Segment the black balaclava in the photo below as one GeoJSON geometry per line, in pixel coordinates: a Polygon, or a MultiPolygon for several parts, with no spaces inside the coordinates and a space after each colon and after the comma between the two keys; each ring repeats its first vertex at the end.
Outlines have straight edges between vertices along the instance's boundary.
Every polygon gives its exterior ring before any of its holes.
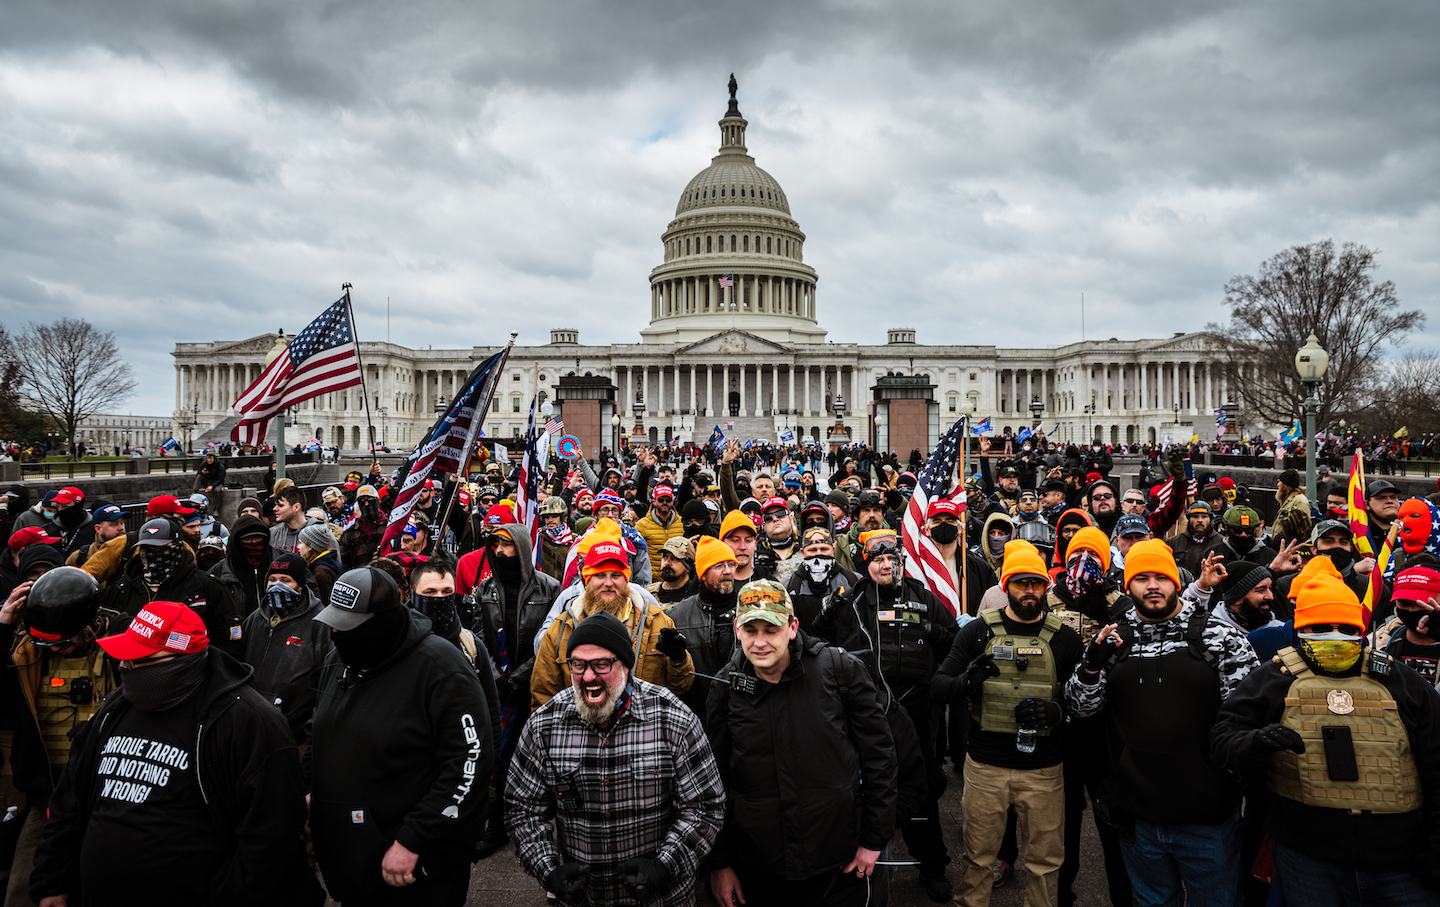
{"type": "Polygon", "coordinates": [[[458,596],[454,593],[436,596],[425,596],[412,592],[410,606],[423,616],[428,617],[432,622],[432,632],[437,636],[452,641],[458,638],[461,625],[457,610],[458,596]]]}
{"type": "Polygon", "coordinates": [[[407,609],[398,607],[375,614],[372,618],[353,630],[345,631],[332,630],[332,640],[341,658],[349,667],[361,670],[373,668],[380,664],[398,647],[404,636],[402,631],[409,618],[407,609]]]}
{"type": "Polygon", "coordinates": [[[492,548],[487,554],[493,574],[500,585],[512,590],[518,588],[522,580],[522,573],[519,555],[507,557],[501,556],[492,548]]]}
{"type": "Polygon", "coordinates": [[[178,655],[174,658],[160,663],[130,668],[120,666],[121,693],[135,708],[149,712],[162,712],[177,706],[194,694],[203,682],[207,674],[208,648],[197,653],[178,655]]]}

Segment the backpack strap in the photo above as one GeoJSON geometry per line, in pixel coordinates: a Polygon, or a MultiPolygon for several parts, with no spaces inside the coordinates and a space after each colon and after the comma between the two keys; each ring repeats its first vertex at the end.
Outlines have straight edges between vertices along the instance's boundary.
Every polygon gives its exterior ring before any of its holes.
{"type": "Polygon", "coordinates": [[[1207,610],[1197,605],[1189,620],[1185,637],[1187,644],[1192,655],[1204,661],[1212,668],[1219,668],[1219,656],[1204,645],[1203,634],[1209,620],[1210,615],[1207,610]]]}
{"type": "Polygon", "coordinates": [[[478,654],[478,650],[472,633],[468,629],[462,628],[459,635],[459,639],[461,647],[471,664],[474,665],[478,654]]]}

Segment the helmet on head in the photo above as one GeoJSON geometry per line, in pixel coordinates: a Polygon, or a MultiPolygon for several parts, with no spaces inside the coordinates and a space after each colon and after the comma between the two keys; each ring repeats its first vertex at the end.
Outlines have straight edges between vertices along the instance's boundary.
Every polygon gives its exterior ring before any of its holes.
{"type": "Polygon", "coordinates": [[[101,596],[97,580],[77,567],[61,566],[48,571],[35,581],[26,598],[25,611],[31,641],[38,646],[49,647],[66,641],[80,633],[94,621],[98,612],[101,596]]]}
{"type": "Polygon", "coordinates": [[[563,498],[557,495],[553,495],[546,498],[546,500],[540,505],[539,512],[542,515],[556,514],[564,516],[567,512],[567,506],[563,498]]]}

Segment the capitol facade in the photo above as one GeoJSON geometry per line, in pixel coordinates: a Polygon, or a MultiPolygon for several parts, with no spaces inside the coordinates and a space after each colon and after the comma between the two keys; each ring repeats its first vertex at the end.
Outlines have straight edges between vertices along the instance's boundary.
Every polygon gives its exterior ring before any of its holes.
{"type": "MultiPolygon", "coordinates": [[[[819,320],[817,270],[804,262],[805,238],[783,187],[750,156],[733,81],[729,108],[721,119],[719,153],[685,187],[662,238],[663,261],[650,272],[649,324],[634,344],[586,345],[575,329],[554,328],[548,344],[514,347],[485,421],[486,434],[503,441],[524,431],[532,394],[544,394],[589,455],[626,437],[638,442],[706,441],[717,424],[731,437],[777,440],[793,436],[823,444],[865,441],[880,449],[926,450],[959,415],[969,413],[998,431],[1039,425],[1053,440],[1128,444],[1215,437],[1215,411],[1233,396],[1213,337],[1197,332],[1158,339],[1086,341],[1053,348],[926,345],[913,326],[890,328],[882,344],[830,342],[819,320]]],[[[435,350],[364,341],[360,345],[375,432],[392,448],[409,448],[433,425],[437,403],[449,400],[467,375],[493,348],[435,350]]],[[[180,343],[175,346],[175,437],[192,444],[227,440],[238,415],[229,407],[262,369],[278,335],[267,334],[236,341],[180,343]]],[[[314,437],[325,446],[363,452],[366,439],[364,402],[359,386],[307,402],[290,413],[287,444],[314,437]]],[[[1273,434],[1273,426],[1245,423],[1242,411],[1238,428],[1251,434],[1273,434]]]]}

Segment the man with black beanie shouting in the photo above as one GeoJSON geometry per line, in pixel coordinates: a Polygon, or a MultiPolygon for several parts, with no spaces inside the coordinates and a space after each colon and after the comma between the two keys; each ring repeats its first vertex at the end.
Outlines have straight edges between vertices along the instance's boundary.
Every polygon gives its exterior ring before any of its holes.
{"type": "Polygon", "coordinates": [[[335,651],[323,667],[304,769],[311,788],[310,820],[316,855],[330,895],[346,904],[400,904],[463,905],[467,894],[472,854],[483,829],[493,756],[488,707],[481,683],[460,649],[431,632],[431,620],[406,606],[393,579],[375,567],[363,567],[343,573],[335,582],[329,604],[315,619],[331,628],[335,651]],[[426,893],[399,890],[421,885],[426,893]]]}
{"type": "Polygon", "coordinates": [[[521,865],[567,905],[585,901],[593,907],[639,903],[683,907],[695,904],[695,874],[719,833],[726,808],[721,778],[700,720],[664,687],[633,677],[635,655],[628,628],[609,612],[600,611],[578,624],[565,642],[570,685],[552,697],[530,717],[513,758],[505,794],[507,823],[521,865]]]}

